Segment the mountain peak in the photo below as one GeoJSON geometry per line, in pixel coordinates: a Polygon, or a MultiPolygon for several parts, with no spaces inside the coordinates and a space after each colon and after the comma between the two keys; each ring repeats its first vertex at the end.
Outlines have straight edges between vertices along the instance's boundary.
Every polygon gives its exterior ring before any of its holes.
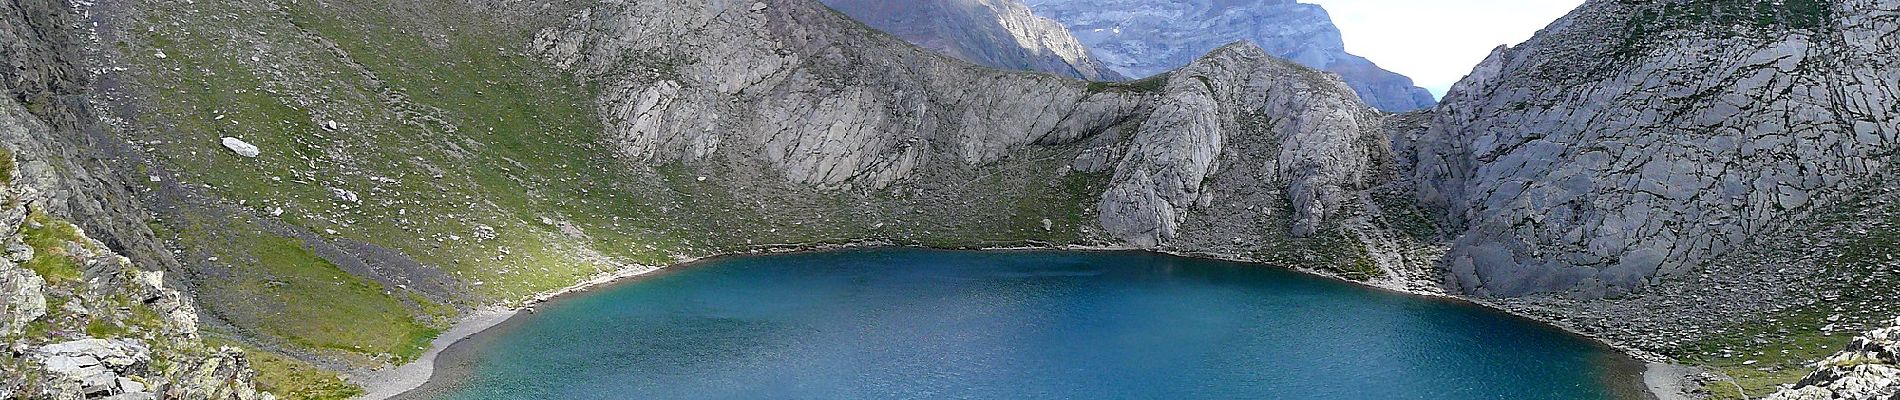
{"type": "Polygon", "coordinates": [[[1236,41],[1251,41],[1272,55],[1312,67],[1338,73],[1369,104],[1386,111],[1407,111],[1428,107],[1436,103],[1429,92],[1414,85],[1410,78],[1385,70],[1365,58],[1345,52],[1342,35],[1323,6],[1286,0],[1178,0],[1156,1],[1134,0],[1036,0],[1028,4],[1038,13],[1063,23],[1107,65],[1129,76],[1148,76],[1186,65],[1208,51],[1236,41]]]}
{"type": "Polygon", "coordinates": [[[891,2],[884,0],[822,0],[824,4],[872,27],[922,47],[978,64],[1003,69],[1037,71],[1090,80],[1122,80],[1122,76],[1094,59],[1087,48],[1059,23],[1036,15],[1027,7],[1013,0],[939,0],[908,2],[891,2]]]}

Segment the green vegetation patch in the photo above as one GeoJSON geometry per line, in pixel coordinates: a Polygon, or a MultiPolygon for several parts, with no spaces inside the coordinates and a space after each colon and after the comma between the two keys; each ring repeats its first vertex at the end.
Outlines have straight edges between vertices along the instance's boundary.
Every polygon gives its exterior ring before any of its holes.
{"type": "Polygon", "coordinates": [[[254,381],[260,390],[271,393],[284,400],[331,400],[352,398],[365,394],[364,389],[346,381],[337,374],[323,370],[307,363],[266,351],[224,340],[211,339],[206,342],[219,346],[232,346],[242,349],[249,364],[257,373],[254,381]]]}
{"type": "Polygon", "coordinates": [[[36,210],[31,212],[22,231],[25,243],[34,250],[34,257],[23,264],[47,281],[49,285],[62,285],[79,281],[83,278],[82,267],[75,255],[69,252],[68,245],[85,243],[77,227],[65,221],[54,218],[40,211],[36,210]]]}
{"type": "MultiPolygon", "coordinates": [[[[1284,217],[1271,217],[1262,223],[1277,228],[1266,230],[1267,236],[1260,239],[1264,242],[1254,252],[1254,257],[1268,264],[1295,267],[1311,268],[1332,273],[1342,278],[1357,281],[1368,281],[1385,276],[1385,271],[1379,267],[1362,241],[1353,233],[1341,227],[1336,217],[1325,221],[1312,237],[1301,238],[1282,234],[1292,222],[1284,217]]],[[[1289,204],[1279,204],[1283,208],[1272,215],[1278,216],[1295,215],[1289,204]]]]}
{"type": "Polygon", "coordinates": [[[426,350],[427,340],[417,342],[420,337],[434,338],[436,330],[418,323],[402,302],[388,295],[382,285],[354,276],[312,253],[299,240],[277,237],[254,238],[253,251],[265,282],[248,282],[242,289],[263,301],[277,303],[271,308],[278,311],[261,317],[266,328],[301,345],[363,353],[389,353],[404,362],[412,360],[426,350]]]}
{"type": "Polygon", "coordinates": [[[1823,268],[1813,275],[1812,281],[1833,289],[1819,291],[1821,297],[1809,304],[1797,306],[1726,328],[1721,335],[1685,345],[1670,352],[1672,357],[1711,367],[1735,378],[1735,385],[1718,382],[1707,387],[1715,399],[1744,399],[1734,386],[1739,385],[1751,399],[1775,392],[1780,386],[1794,384],[1812,371],[1812,364],[1845,348],[1854,336],[1890,315],[1869,315],[1891,307],[1887,299],[1900,298],[1900,286],[1892,283],[1898,276],[1885,265],[1900,257],[1900,211],[1890,206],[1866,203],[1846,202],[1817,216],[1811,236],[1837,235],[1831,228],[1851,225],[1848,220],[1867,220],[1869,210],[1877,212],[1872,228],[1845,236],[1852,239],[1832,250],[1832,260],[1819,261],[1823,268]]]}
{"type": "Polygon", "coordinates": [[[1144,79],[1124,82],[1103,82],[1099,81],[1089,82],[1087,87],[1088,93],[1158,93],[1165,89],[1169,79],[1169,74],[1164,73],[1144,79]]]}
{"type": "Polygon", "coordinates": [[[14,153],[9,149],[0,146],[0,186],[12,185],[15,172],[17,168],[17,162],[14,158],[14,153]]]}
{"type": "Polygon", "coordinates": [[[1719,37],[1748,36],[1770,38],[1796,31],[1818,32],[1828,30],[1833,25],[1834,15],[1830,2],[1826,0],[1703,0],[1689,1],[1667,0],[1618,0],[1624,4],[1634,7],[1633,15],[1626,25],[1624,43],[1612,52],[1621,57],[1633,57],[1643,55],[1654,45],[1666,39],[1660,35],[1684,32],[1692,32],[1719,37]]]}

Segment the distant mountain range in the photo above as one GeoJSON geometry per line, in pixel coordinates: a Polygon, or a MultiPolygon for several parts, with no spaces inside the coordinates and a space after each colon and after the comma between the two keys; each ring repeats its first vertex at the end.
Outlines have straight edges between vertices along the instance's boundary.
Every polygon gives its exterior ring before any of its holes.
{"type": "Polygon", "coordinates": [[[1187,65],[1212,49],[1238,41],[1252,41],[1274,55],[1312,67],[1338,73],[1368,104],[1385,111],[1406,111],[1429,107],[1437,102],[1427,90],[1416,86],[1410,78],[1384,69],[1364,58],[1345,51],[1341,33],[1322,6],[1287,0],[1027,0],[1027,5],[1040,15],[1060,21],[1106,65],[1128,76],[1145,77],[1187,65]]]}
{"type": "Polygon", "coordinates": [[[1014,0],[935,0],[894,2],[885,0],[822,0],[823,3],[868,25],[917,45],[978,64],[1004,69],[1040,71],[1089,80],[1123,80],[1124,76],[1097,61],[1089,52],[1061,23],[1035,15],[1031,9],[1014,0]]]}
{"type": "Polygon", "coordinates": [[[929,0],[902,2],[875,0],[824,0],[825,4],[867,24],[917,45],[980,64],[997,68],[1039,71],[1092,80],[1147,77],[1186,65],[1215,48],[1238,41],[1252,41],[1278,57],[1337,73],[1369,104],[1384,111],[1401,112],[1434,106],[1434,97],[1405,76],[1383,69],[1366,59],[1346,52],[1338,29],[1321,6],[1286,0],[1031,0],[1028,4],[1014,0],[929,0]]]}

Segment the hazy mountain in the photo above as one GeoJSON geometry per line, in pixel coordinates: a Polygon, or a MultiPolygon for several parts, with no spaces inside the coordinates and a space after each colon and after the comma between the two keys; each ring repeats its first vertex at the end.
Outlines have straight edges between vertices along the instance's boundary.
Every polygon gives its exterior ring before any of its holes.
{"type": "Polygon", "coordinates": [[[1251,41],[1274,55],[1312,67],[1338,73],[1368,103],[1384,111],[1408,111],[1432,106],[1436,102],[1427,90],[1415,86],[1410,78],[1383,69],[1366,59],[1346,52],[1339,30],[1322,7],[1288,0],[1025,0],[1036,13],[1062,22],[1107,66],[1131,77],[1144,77],[1183,66],[1208,51],[1236,41],[1251,41]]]}
{"type": "Polygon", "coordinates": [[[1123,77],[1092,58],[1090,52],[1059,23],[1036,15],[1016,0],[924,0],[902,1],[870,0],[822,0],[825,4],[866,24],[920,46],[979,64],[1004,69],[1047,72],[1089,80],[1119,80],[1123,77]]]}

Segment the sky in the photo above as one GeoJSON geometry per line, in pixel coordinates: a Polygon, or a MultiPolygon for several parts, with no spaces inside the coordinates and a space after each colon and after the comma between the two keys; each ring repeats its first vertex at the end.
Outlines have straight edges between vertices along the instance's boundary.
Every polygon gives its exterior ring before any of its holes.
{"type": "Polygon", "coordinates": [[[1515,45],[1529,38],[1538,30],[1582,4],[1584,0],[1300,0],[1324,6],[1342,31],[1348,51],[1370,59],[1384,68],[1413,78],[1417,84],[1440,96],[1499,45],[1515,45]]]}

